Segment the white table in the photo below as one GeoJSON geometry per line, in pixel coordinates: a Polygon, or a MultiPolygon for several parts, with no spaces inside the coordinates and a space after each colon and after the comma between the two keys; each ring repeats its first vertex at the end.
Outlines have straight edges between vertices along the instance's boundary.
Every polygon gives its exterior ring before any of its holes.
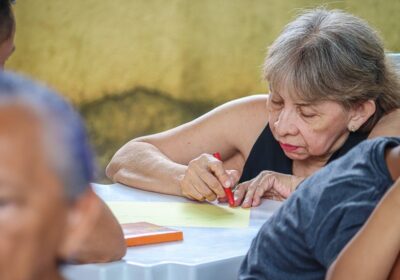
{"type": "MultiPolygon", "coordinates": [[[[70,265],[63,268],[63,273],[67,280],[125,280],[129,279],[152,280],[208,280],[212,279],[225,280],[236,279],[239,267],[254,237],[261,226],[282,203],[265,199],[259,207],[251,209],[249,226],[245,229],[229,228],[204,228],[174,227],[183,231],[184,240],[180,241],[134,247],[130,247],[122,261],[104,264],[70,265]]],[[[95,191],[104,201],[130,201],[170,202],[189,201],[183,198],[143,191],[118,184],[106,185],[92,184],[95,191]]]]}

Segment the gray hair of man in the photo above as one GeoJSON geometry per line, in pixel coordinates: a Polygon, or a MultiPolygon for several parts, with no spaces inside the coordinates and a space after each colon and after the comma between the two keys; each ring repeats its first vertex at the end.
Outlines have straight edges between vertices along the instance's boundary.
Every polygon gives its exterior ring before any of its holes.
{"type": "Polygon", "coordinates": [[[384,114],[400,107],[400,85],[399,78],[392,64],[386,58],[382,42],[376,31],[371,28],[366,21],[339,10],[328,10],[321,8],[306,11],[286,26],[280,35],[269,48],[263,70],[263,76],[268,81],[271,91],[288,90],[291,94],[295,94],[305,101],[312,103],[327,100],[338,102],[347,109],[369,100],[374,100],[376,105],[376,111],[363,125],[360,130],[368,133],[384,114]]]}
{"type": "Polygon", "coordinates": [[[43,149],[48,158],[50,167],[54,169],[64,187],[66,196],[68,200],[74,200],[88,188],[94,176],[94,164],[92,151],[88,142],[85,128],[78,113],[62,98],[47,88],[17,74],[2,72],[0,75],[0,109],[12,106],[18,106],[33,113],[42,126],[42,138],[43,149]]]}

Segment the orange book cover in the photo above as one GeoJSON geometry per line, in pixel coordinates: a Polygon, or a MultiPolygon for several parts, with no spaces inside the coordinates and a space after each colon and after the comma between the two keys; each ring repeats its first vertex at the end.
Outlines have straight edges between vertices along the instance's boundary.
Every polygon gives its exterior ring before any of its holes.
{"type": "Polygon", "coordinates": [[[127,246],[135,246],[149,244],[183,240],[183,235],[182,231],[150,223],[144,222],[137,222],[133,223],[120,224],[122,228],[124,233],[125,241],[127,246]]]}

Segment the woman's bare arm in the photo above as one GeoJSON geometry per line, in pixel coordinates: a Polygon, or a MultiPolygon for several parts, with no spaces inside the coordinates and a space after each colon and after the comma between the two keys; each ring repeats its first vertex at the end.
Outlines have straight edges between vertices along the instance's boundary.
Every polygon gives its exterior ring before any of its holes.
{"type": "Polygon", "coordinates": [[[225,169],[235,169],[242,171],[244,160],[267,121],[267,114],[266,107],[267,95],[258,95],[239,99],[226,103],[193,121],[164,132],[135,139],[124,145],[113,157],[106,170],[107,176],[116,182],[120,182],[127,185],[151,191],[176,195],[182,195],[180,181],[187,172],[188,166],[193,159],[200,158],[198,162],[213,160],[208,157],[201,158],[202,154],[211,154],[217,151],[221,153],[224,162],[223,169],[227,177],[225,169]]]}

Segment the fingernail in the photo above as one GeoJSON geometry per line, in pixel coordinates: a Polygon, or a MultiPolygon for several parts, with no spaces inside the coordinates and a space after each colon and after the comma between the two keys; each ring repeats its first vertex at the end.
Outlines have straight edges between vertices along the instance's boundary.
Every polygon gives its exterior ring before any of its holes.
{"type": "Polygon", "coordinates": [[[231,186],[231,183],[228,179],[226,182],[225,180],[224,186],[227,187],[227,188],[231,186]]]}

